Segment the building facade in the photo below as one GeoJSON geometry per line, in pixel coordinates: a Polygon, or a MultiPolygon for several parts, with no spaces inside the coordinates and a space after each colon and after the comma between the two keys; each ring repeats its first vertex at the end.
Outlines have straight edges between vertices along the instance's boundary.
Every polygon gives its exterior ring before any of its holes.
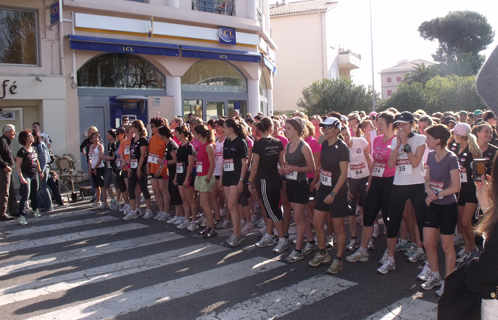
{"type": "MultiPolygon", "coordinates": [[[[269,12],[267,0],[192,0],[105,0],[64,0],[61,7],[53,6],[53,1],[8,0],[0,6],[0,15],[12,12],[23,17],[31,16],[32,46],[30,51],[24,42],[17,46],[23,58],[0,61],[0,81],[8,80],[6,87],[16,81],[17,89],[0,101],[0,108],[21,109],[23,120],[31,126],[32,119],[40,121],[44,130],[54,139],[54,154],[66,153],[79,154],[79,145],[84,138],[88,127],[94,125],[102,132],[118,127],[123,115],[146,122],[157,113],[168,119],[193,113],[207,120],[230,115],[236,109],[242,114],[262,112],[272,114],[272,90],[273,76],[276,70],[275,57],[276,46],[270,37],[269,12]],[[59,11],[60,22],[50,23],[50,19],[59,11]],[[24,58],[25,52],[30,54],[29,61],[24,58]]],[[[11,30],[11,37],[16,38],[15,30],[11,30]]]]}
{"type": "Polygon", "coordinates": [[[423,63],[427,66],[431,65],[434,63],[421,59],[417,59],[412,61],[404,60],[399,61],[396,66],[395,66],[381,70],[380,74],[381,76],[381,93],[382,99],[386,99],[390,98],[392,94],[396,92],[398,87],[401,83],[403,79],[404,75],[413,70],[416,65],[423,63]]]}
{"type": "Polygon", "coordinates": [[[339,3],[325,0],[309,0],[307,1],[291,2],[279,1],[270,5],[270,11],[272,38],[278,46],[278,73],[275,75],[273,97],[274,110],[297,110],[297,101],[302,95],[302,89],[309,86],[312,82],[321,80],[325,78],[334,79],[340,76],[350,78],[350,71],[361,66],[361,56],[343,48],[339,48],[337,34],[341,29],[337,15],[341,14],[339,3]]]}

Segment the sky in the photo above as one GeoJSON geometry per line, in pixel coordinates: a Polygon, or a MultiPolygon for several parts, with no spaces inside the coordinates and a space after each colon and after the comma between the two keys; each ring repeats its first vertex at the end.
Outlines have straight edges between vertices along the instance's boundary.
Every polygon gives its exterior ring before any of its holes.
{"type": "MultiPolygon", "coordinates": [[[[433,62],[431,54],[435,52],[438,46],[437,42],[431,42],[420,37],[418,27],[422,22],[447,15],[451,11],[475,11],[485,16],[496,34],[494,42],[482,54],[488,56],[498,44],[498,2],[493,0],[419,0],[415,1],[395,0],[371,0],[372,4],[374,72],[375,76],[375,89],[380,93],[380,77],[379,72],[383,69],[395,66],[397,62],[405,59],[409,61],[417,59],[422,59],[433,62]]],[[[340,25],[345,27],[337,30],[339,43],[330,45],[348,49],[361,55],[362,65],[360,69],[352,70],[351,75],[353,80],[357,83],[365,85],[372,85],[372,62],[370,35],[370,17],[369,0],[338,0],[339,5],[336,10],[340,10],[340,25]]]]}

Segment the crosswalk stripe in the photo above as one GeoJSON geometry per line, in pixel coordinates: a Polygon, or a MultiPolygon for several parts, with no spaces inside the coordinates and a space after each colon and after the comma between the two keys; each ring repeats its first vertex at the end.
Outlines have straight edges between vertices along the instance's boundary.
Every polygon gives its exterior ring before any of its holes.
{"type": "Polygon", "coordinates": [[[158,254],[152,255],[110,264],[50,278],[40,280],[33,282],[0,289],[0,306],[6,305],[12,303],[26,300],[75,288],[92,282],[92,284],[157,268],[167,266],[171,264],[178,263],[227,250],[229,249],[218,245],[204,244],[200,244],[192,246],[169,251],[158,254]]]}
{"type": "Polygon", "coordinates": [[[392,320],[397,319],[416,320],[420,319],[433,320],[437,320],[437,304],[419,299],[424,294],[418,292],[411,297],[410,297],[399,300],[391,305],[372,315],[368,316],[365,320],[392,320]]]}
{"type": "Polygon", "coordinates": [[[112,295],[96,300],[91,301],[31,318],[32,319],[48,319],[52,320],[59,319],[103,319],[118,316],[157,304],[167,302],[209,289],[217,287],[255,275],[263,273],[286,264],[272,259],[268,259],[260,257],[256,257],[250,259],[198,273],[140,289],[112,295]]]}
{"type": "MultiPolygon", "coordinates": [[[[28,222],[33,224],[37,221],[48,221],[55,220],[63,218],[71,218],[88,215],[96,217],[101,216],[101,212],[97,211],[92,211],[84,210],[86,211],[72,212],[64,212],[52,213],[52,212],[44,214],[42,212],[42,216],[38,218],[34,218],[32,215],[28,214],[27,216],[28,222]]],[[[16,219],[11,221],[5,221],[0,227],[0,231],[4,231],[4,230],[12,228],[12,225],[17,225],[18,223],[16,219]]]]}
{"type": "Polygon", "coordinates": [[[197,318],[197,320],[220,319],[272,319],[277,316],[280,317],[293,312],[306,305],[310,305],[358,284],[356,283],[334,277],[321,275],[313,277],[277,291],[274,291],[237,304],[218,313],[214,312],[197,318]]]}
{"type": "MultiPolygon", "coordinates": [[[[37,233],[50,231],[63,229],[73,227],[83,226],[93,224],[97,224],[111,221],[122,220],[112,216],[101,216],[93,218],[86,219],[82,219],[55,224],[45,225],[29,225],[20,229],[5,232],[6,238],[14,237],[19,236],[37,233]]],[[[4,243],[0,243],[1,247],[4,243]]]]}
{"type": "Polygon", "coordinates": [[[52,265],[74,261],[108,254],[147,246],[151,246],[157,244],[184,238],[183,236],[173,233],[162,233],[160,234],[156,234],[112,242],[78,248],[62,252],[49,254],[40,256],[36,256],[36,258],[26,259],[3,263],[0,264],[0,275],[4,275],[33,269],[44,268],[52,265]]]}
{"type": "Polygon", "coordinates": [[[44,238],[22,242],[13,242],[0,246],[0,254],[16,251],[33,248],[60,243],[88,238],[93,237],[97,237],[113,233],[136,230],[149,227],[147,225],[136,223],[129,223],[116,226],[85,231],[78,232],[56,236],[44,238]]]}

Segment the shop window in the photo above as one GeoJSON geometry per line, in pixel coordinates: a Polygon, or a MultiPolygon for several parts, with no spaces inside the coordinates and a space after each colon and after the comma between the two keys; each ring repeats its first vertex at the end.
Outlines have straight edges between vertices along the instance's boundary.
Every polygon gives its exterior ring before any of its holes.
{"type": "Polygon", "coordinates": [[[37,17],[37,13],[33,11],[18,10],[2,8],[0,6],[0,64],[38,65],[37,17]]]}
{"type": "Polygon", "coordinates": [[[155,89],[164,90],[165,86],[165,78],[151,63],[137,56],[121,53],[113,53],[104,55],[94,58],[88,62],[78,70],[78,86],[85,88],[110,88],[133,89],[155,89]]]}
{"type": "Polygon", "coordinates": [[[242,93],[247,93],[247,82],[244,76],[237,69],[227,62],[216,60],[203,60],[194,64],[182,77],[181,81],[182,91],[197,92],[219,92],[242,93]]]}

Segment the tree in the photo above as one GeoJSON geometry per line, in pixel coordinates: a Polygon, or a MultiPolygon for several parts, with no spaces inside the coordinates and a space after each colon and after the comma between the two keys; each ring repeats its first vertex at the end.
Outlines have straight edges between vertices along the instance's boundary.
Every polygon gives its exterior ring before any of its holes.
{"type": "Polygon", "coordinates": [[[431,79],[434,74],[433,75],[432,66],[430,65],[428,66],[423,63],[416,63],[413,70],[404,75],[402,82],[404,84],[421,83],[425,88],[425,83],[431,79]]]}
{"type": "Polygon", "coordinates": [[[323,115],[331,111],[336,111],[342,114],[347,114],[356,110],[370,110],[372,106],[372,91],[370,87],[368,89],[364,86],[354,84],[352,80],[341,77],[337,79],[325,79],[313,82],[310,86],[302,90],[303,97],[298,99],[297,103],[298,107],[304,109],[308,115],[312,115],[316,114],[323,115]]]}
{"type": "Polygon", "coordinates": [[[452,62],[457,60],[457,54],[468,54],[467,59],[474,59],[474,63],[478,65],[478,71],[484,60],[484,57],[478,53],[485,49],[493,42],[495,33],[485,17],[477,12],[467,11],[450,12],[446,17],[438,18],[423,22],[418,29],[421,36],[426,40],[432,41],[436,40],[439,42],[439,46],[435,54],[432,55],[435,61],[449,66],[452,62]]]}
{"type": "Polygon", "coordinates": [[[425,110],[427,111],[430,105],[431,98],[426,91],[421,83],[416,82],[409,85],[403,84],[400,85],[395,93],[388,99],[382,101],[379,107],[380,110],[386,110],[392,107],[400,111],[408,111],[413,112],[419,109],[425,110]]]}

